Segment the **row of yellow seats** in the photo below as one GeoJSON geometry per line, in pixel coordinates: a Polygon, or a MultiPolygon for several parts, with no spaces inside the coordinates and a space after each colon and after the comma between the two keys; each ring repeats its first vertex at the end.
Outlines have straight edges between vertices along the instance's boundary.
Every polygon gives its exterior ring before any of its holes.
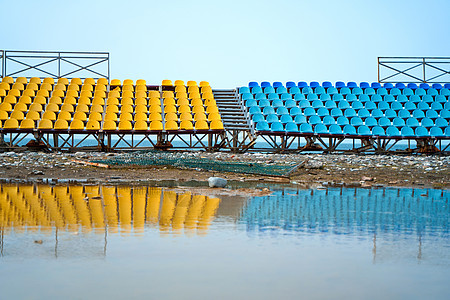
{"type": "Polygon", "coordinates": [[[53,90],[72,91],[70,90],[77,91],[105,91],[107,90],[107,86],[105,85],[99,84],[94,87],[93,85],[88,84],[80,86],[75,84],[71,84],[67,86],[59,83],[54,86],[53,90]]]}
{"type": "Polygon", "coordinates": [[[104,98],[100,97],[95,97],[91,99],[92,98],[86,97],[81,97],[77,98],[73,97],[67,97],[63,98],[55,96],[54,96],[49,99],[48,103],[50,104],[51,103],[58,104],[58,105],[66,103],[74,105],[78,104],[93,105],[100,105],[104,106],[105,102],[104,98]]]}
{"type": "MultiPolygon", "coordinates": [[[[129,79],[125,79],[122,84],[121,80],[117,79],[112,79],[110,83],[111,86],[115,86],[130,85],[134,85],[134,84],[133,80],[129,79]]],[[[136,86],[144,85],[144,86],[146,85],[146,81],[143,79],[140,79],[136,80],[136,86]]]]}
{"type": "MultiPolygon", "coordinates": [[[[50,111],[45,111],[42,115],[42,119],[48,119],[53,121],[59,119],[69,120],[74,119],[78,119],[82,121],[91,120],[102,121],[102,113],[93,111],[89,112],[78,111],[73,113],[65,111],[58,112],[58,113],[50,111]]],[[[29,112],[26,117],[26,118],[30,118],[36,120],[36,115],[31,115],[29,114],[33,112],[29,112]]]]}
{"type": "MultiPolygon", "coordinates": [[[[74,130],[82,130],[86,129],[91,130],[100,130],[100,121],[89,120],[86,124],[81,120],[75,119],[71,121],[69,127],[69,121],[61,119],[59,119],[54,122],[48,119],[43,119],[39,121],[37,129],[52,129],[65,130],[69,129],[74,130]]],[[[22,119],[19,126],[19,120],[11,118],[5,121],[3,125],[3,129],[36,129],[36,121],[29,119],[22,119]]]]}
{"type": "MultiPolygon", "coordinates": [[[[168,80],[166,79],[162,81],[162,86],[174,86],[172,85],[179,86],[185,86],[184,81],[180,80],[175,80],[174,85],[171,80],[168,80]]],[[[197,83],[198,82],[190,80],[192,81],[187,81],[186,86],[197,86],[197,83]]],[[[205,86],[209,86],[209,82],[205,81],[201,81],[199,85],[202,87],[205,86]]]]}
{"type": "MultiPolygon", "coordinates": [[[[47,77],[42,80],[38,77],[33,77],[29,80],[25,77],[19,77],[14,80],[15,79],[9,76],[7,76],[2,78],[2,83],[4,82],[9,84],[18,83],[26,84],[29,83],[33,83],[37,84],[46,83],[53,85],[55,84],[55,82],[54,78],[48,77],[47,77]]],[[[101,84],[108,85],[108,80],[105,78],[99,78],[96,83],[96,81],[92,78],[87,78],[83,81],[79,78],[72,78],[69,83],[68,78],[62,77],[57,80],[57,83],[62,83],[60,84],[68,85],[71,83],[80,85],[85,84],[92,84],[90,85],[101,84]]]]}
{"type": "MultiPolygon", "coordinates": [[[[148,120],[152,121],[154,120],[158,120],[162,121],[162,114],[159,112],[153,112],[149,114],[143,112],[139,112],[134,114],[130,112],[123,112],[119,114],[114,112],[107,112],[105,115],[105,122],[110,120],[114,121],[121,120],[131,120],[129,121],[148,120]]],[[[172,112],[163,114],[166,121],[170,120],[177,121],[189,120],[190,121],[205,120],[212,121],[217,120],[221,120],[220,114],[216,113],[207,114],[199,112],[194,114],[188,113],[183,113],[179,114],[172,112]]]]}
{"type": "Polygon", "coordinates": [[[131,121],[127,120],[120,121],[117,125],[116,121],[108,120],[103,123],[103,130],[124,130],[129,131],[133,130],[154,131],[159,131],[163,130],[163,125],[161,121],[156,120],[152,121],[148,125],[147,121],[137,121],[133,124],[131,121]]]}
{"type": "Polygon", "coordinates": [[[141,97],[148,98],[160,98],[161,95],[159,91],[155,91],[153,90],[148,92],[144,91],[136,91],[133,95],[133,91],[125,91],[121,92],[117,90],[111,90],[108,94],[108,98],[117,98],[126,97],[137,98],[141,97]]]}
{"type": "Polygon", "coordinates": [[[212,93],[212,88],[209,86],[197,87],[199,86],[187,86],[189,87],[181,86],[175,86],[175,93],[212,93]]]}
{"type": "Polygon", "coordinates": [[[149,114],[141,112],[135,113],[134,115],[130,113],[121,113],[120,116],[116,113],[112,112],[109,112],[105,114],[105,121],[131,120],[138,121],[143,120],[148,121],[146,120],[152,121],[156,120],[157,121],[162,121],[162,114],[159,112],[153,112],[149,114]]]}
{"type": "MultiPolygon", "coordinates": [[[[138,105],[134,106],[130,105],[123,105],[119,107],[118,105],[108,105],[106,108],[106,113],[117,113],[121,112],[134,113],[132,112],[139,113],[143,113],[162,112],[162,107],[159,105],[153,105],[149,106],[143,105],[138,105]]],[[[192,106],[186,105],[182,105],[178,107],[174,105],[168,105],[164,107],[164,112],[169,113],[169,112],[176,113],[209,113],[207,114],[214,113],[219,113],[217,106],[209,106],[205,107],[201,105],[190,107],[192,106]]]]}
{"type": "Polygon", "coordinates": [[[28,96],[32,97],[39,96],[49,97],[49,92],[46,90],[39,90],[36,92],[32,90],[26,90],[22,92],[22,91],[16,89],[12,89],[7,91],[3,89],[0,89],[0,97],[15,96],[13,97],[28,96]]]}
{"type": "Polygon", "coordinates": [[[175,121],[169,121],[165,122],[164,127],[162,121],[156,121],[148,122],[143,120],[134,122],[127,120],[123,120],[117,123],[114,121],[105,121],[103,125],[103,130],[113,130],[126,131],[139,130],[146,131],[151,130],[159,131],[164,129],[167,130],[211,130],[223,130],[223,125],[221,121],[212,121],[210,125],[207,121],[202,120],[195,122],[184,120],[179,124],[175,121]]]}

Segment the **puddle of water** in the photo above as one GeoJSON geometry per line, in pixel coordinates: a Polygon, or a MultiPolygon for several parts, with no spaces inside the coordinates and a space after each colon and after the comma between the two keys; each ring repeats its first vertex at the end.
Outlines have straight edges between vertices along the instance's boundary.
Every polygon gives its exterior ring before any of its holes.
{"type": "Polygon", "coordinates": [[[445,298],[450,292],[447,279],[450,274],[449,205],[450,191],[427,189],[343,189],[311,190],[281,189],[268,196],[251,198],[224,196],[220,199],[196,194],[195,189],[190,192],[178,193],[165,188],[143,186],[49,185],[28,185],[2,184],[0,188],[0,299],[36,299],[65,298],[70,299],[109,298],[113,299],[168,298],[268,299],[279,298],[296,299],[300,297],[317,299],[330,298],[408,299],[445,298]]]}

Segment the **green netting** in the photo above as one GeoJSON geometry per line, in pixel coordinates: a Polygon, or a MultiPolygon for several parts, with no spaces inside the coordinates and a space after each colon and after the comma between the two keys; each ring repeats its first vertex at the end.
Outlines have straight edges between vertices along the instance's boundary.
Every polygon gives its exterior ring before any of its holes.
{"type": "Polygon", "coordinates": [[[217,160],[204,158],[188,158],[181,156],[171,157],[165,153],[159,153],[152,152],[144,154],[138,153],[128,154],[101,160],[93,160],[92,162],[105,164],[114,167],[139,167],[164,166],[178,168],[198,169],[211,171],[224,172],[229,172],[260,175],[279,176],[289,176],[290,172],[296,167],[296,163],[280,165],[275,164],[248,162],[241,162],[217,160]]]}

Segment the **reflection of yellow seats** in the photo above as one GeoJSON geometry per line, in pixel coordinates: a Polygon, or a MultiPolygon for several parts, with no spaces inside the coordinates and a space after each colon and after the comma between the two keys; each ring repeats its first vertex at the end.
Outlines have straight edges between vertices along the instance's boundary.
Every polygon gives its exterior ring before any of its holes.
{"type": "Polygon", "coordinates": [[[184,223],[186,219],[187,214],[191,199],[191,194],[189,193],[183,193],[185,194],[178,195],[177,203],[175,209],[175,210],[172,221],[172,227],[175,232],[182,229],[184,227],[184,223]]]}
{"type": "Polygon", "coordinates": [[[176,193],[173,191],[165,191],[163,197],[163,202],[161,208],[161,213],[159,222],[160,224],[160,231],[164,231],[168,230],[171,223],[176,203],[176,193]]]}
{"type": "Polygon", "coordinates": [[[53,129],[53,122],[51,120],[43,118],[43,119],[40,120],[38,125],[38,129],[53,129]]]}
{"type": "Polygon", "coordinates": [[[188,120],[182,120],[180,124],[180,129],[183,130],[193,130],[193,126],[192,121],[188,120]]]}
{"type": "Polygon", "coordinates": [[[152,187],[148,187],[147,190],[147,204],[146,208],[147,214],[147,222],[151,223],[152,224],[157,224],[159,219],[159,215],[161,198],[161,190],[160,188],[152,187]]]}
{"type": "Polygon", "coordinates": [[[22,121],[20,127],[22,129],[34,129],[35,127],[35,121],[31,119],[27,119],[27,118],[23,120],[22,121]]]}
{"type": "Polygon", "coordinates": [[[177,122],[173,120],[168,120],[170,121],[166,121],[165,125],[165,129],[168,130],[178,130],[178,126],[177,122]]]}
{"type": "Polygon", "coordinates": [[[209,128],[208,123],[204,120],[197,120],[195,123],[195,129],[198,130],[208,130],[209,128]]]}
{"type": "Polygon", "coordinates": [[[224,129],[223,124],[221,120],[213,120],[212,122],[211,120],[210,128],[213,130],[222,130],[224,129]]]}
{"type": "Polygon", "coordinates": [[[83,130],[84,128],[84,122],[80,119],[76,119],[74,118],[71,123],[70,126],[70,130],[83,130]]]}
{"type": "Polygon", "coordinates": [[[166,113],[164,118],[165,118],[166,121],[178,121],[178,117],[176,113],[166,113]]]}
{"type": "Polygon", "coordinates": [[[134,125],[134,130],[146,130],[144,131],[148,130],[148,125],[146,121],[144,120],[137,120],[134,125]]]}
{"type": "Polygon", "coordinates": [[[105,120],[105,122],[103,124],[103,130],[116,130],[117,126],[116,127],[116,122],[112,120],[105,120]]]}
{"type": "Polygon", "coordinates": [[[151,121],[150,124],[150,130],[154,130],[156,131],[163,130],[163,126],[161,121],[151,121]]]}
{"type": "Polygon", "coordinates": [[[186,217],[185,226],[186,229],[195,229],[197,226],[197,224],[203,210],[204,205],[206,200],[206,197],[201,195],[193,195],[192,198],[188,211],[188,213],[186,217]]]}
{"type": "Polygon", "coordinates": [[[119,123],[118,129],[121,130],[126,130],[124,131],[132,130],[132,125],[130,121],[128,120],[120,120],[119,123]]]}
{"type": "Polygon", "coordinates": [[[7,119],[4,123],[3,128],[6,129],[17,129],[19,128],[19,124],[18,120],[17,120],[13,118],[9,118],[11,119],[7,119]]]}
{"type": "Polygon", "coordinates": [[[68,124],[67,120],[61,119],[57,119],[59,120],[56,120],[54,127],[54,129],[63,130],[67,130],[68,128],[68,124]]]}

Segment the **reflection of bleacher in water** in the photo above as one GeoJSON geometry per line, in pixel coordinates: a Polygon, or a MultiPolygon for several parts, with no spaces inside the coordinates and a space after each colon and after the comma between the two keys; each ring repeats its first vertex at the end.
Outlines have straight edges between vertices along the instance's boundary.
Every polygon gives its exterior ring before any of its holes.
{"type": "Polygon", "coordinates": [[[143,232],[146,227],[156,227],[162,232],[179,232],[184,229],[186,233],[192,232],[205,233],[213,218],[219,205],[220,199],[187,193],[179,194],[159,188],[136,186],[91,186],[87,185],[61,186],[35,185],[0,185],[0,227],[5,235],[9,232],[36,231],[51,233],[55,230],[74,232],[82,231],[86,232],[93,231],[97,233],[116,233],[143,232]]]}
{"type": "Polygon", "coordinates": [[[243,209],[239,220],[251,230],[273,230],[277,228],[290,231],[323,232],[331,232],[339,234],[348,234],[360,232],[379,233],[387,232],[407,235],[414,233],[422,235],[440,233],[448,234],[450,208],[448,202],[450,195],[449,191],[430,189],[343,189],[331,188],[326,190],[289,190],[279,191],[270,196],[252,198],[243,209]]]}

